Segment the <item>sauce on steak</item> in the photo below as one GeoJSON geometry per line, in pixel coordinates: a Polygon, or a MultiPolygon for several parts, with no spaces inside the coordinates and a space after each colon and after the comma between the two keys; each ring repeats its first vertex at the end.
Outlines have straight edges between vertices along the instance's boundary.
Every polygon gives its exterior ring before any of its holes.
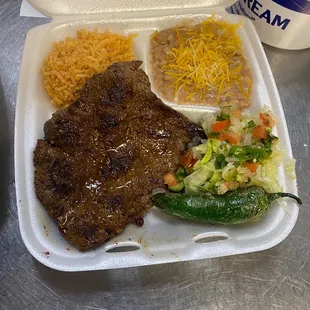
{"type": "Polygon", "coordinates": [[[152,206],[150,195],[153,189],[164,187],[163,174],[176,168],[180,156],[192,139],[203,135],[202,130],[181,114],[164,105],[152,92],[147,75],[140,68],[142,61],[133,61],[113,64],[104,73],[94,75],[81,92],[80,99],[67,108],[57,111],[44,125],[45,139],[39,139],[34,152],[35,186],[37,196],[43,205],[56,222],[60,230],[66,239],[80,250],[86,250],[97,245],[122,232],[128,223],[133,222],[140,226],[143,225],[143,216],[152,206]]]}

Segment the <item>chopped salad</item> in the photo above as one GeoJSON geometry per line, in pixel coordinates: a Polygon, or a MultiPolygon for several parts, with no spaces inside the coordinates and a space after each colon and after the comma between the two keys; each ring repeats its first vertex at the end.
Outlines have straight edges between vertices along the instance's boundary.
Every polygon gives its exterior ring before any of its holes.
{"type": "Polygon", "coordinates": [[[264,108],[254,115],[248,115],[242,116],[240,110],[224,111],[217,115],[206,115],[202,121],[202,126],[208,138],[207,140],[202,140],[200,144],[191,148],[181,157],[177,171],[171,171],[164,176],[164,180],[170,191],[177,192],[196,193],[207,191],[218,194],[223,194],[230,190],[234,190],[241,187],[257,186],[261,186],[268,192],[276,192],[281,190],[278,178],[278,169],[283,161],[283,153],[280,149],[277,137],[272,134],[272,129],[275,125],[275,117],[269,110],[264,108]]]}

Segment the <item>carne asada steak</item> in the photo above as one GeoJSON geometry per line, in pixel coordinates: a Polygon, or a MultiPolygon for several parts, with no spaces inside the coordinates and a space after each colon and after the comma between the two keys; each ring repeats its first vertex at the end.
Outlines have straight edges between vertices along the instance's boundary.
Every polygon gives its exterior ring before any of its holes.
{"type": "Polygon", "coordinates": [[[129,222],[143,225],[143,216],[152,206],[150,195],[154,188],[164,187],[163,176],[166,172],[175,169],[181,153],[185,150],[187,145],[195,136],[202,136],[202,130],[179,113],[166,106],[152,92],[147,75],[140,68],[142,61],[133,61],[113,64],[104,73],[94,75],[81,92],[80,99],[67,108],[57,111],[44,125],[45,139],[38,140],[34,155],[35,177],[35,187],[37,196],[56,223],[66,239],[80,250],[86,250],[99,244],[121,232],[129,222]]]}

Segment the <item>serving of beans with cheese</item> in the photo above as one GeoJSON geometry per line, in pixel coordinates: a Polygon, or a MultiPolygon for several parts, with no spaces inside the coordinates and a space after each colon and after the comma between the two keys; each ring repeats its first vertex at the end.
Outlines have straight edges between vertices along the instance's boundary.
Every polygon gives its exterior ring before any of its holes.
{"type": "Polygon", "coordinates": [[[216,106],[226,101],[242,110],[250,105],[252,82],[251,72],[244,55],[242,43],[237,33],[240,24],[230,24],[221,20],[217,20],[212,16],[202,23],[195,25],[184,25],[157,31],[152,35],[150,57],[152,77],[156,90],[163,99],[180,104],[192,104],[212,106],[216,106]]]}

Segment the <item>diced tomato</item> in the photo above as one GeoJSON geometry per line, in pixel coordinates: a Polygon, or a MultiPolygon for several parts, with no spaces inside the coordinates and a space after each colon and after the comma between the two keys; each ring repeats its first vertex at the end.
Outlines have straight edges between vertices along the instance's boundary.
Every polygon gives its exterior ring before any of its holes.
{"type": "Polygon", "coordinates": [[[192,151],[189,151],[187,152],[183,155],[181,157],[179,161],[179,162],[184,168],[188,168],[193,166],[196,162],[197,160],[198,159],[194,158],[192,151]]]}
{"type": "Polygon", "coordinates": [[[231,113],[232,117],[240,120],[241,118],[241,111],[237,109],[237,110],[232,111],[231,113]]]}
{"type": "Polygon", "coordinates": [[[226,133],[221,133],[219,134],[217,139],[222,141],[226,141],[226,133]]]}
{"type": "Polygon", "coordinates": [[[236,145],[237,144],[239,143],[241,139],[241,135],[238,134],[234,132],[231,131],[226,133],[226,137],[225,141],[226,140],[232,144],[236,145]]]}
{"type": "Polygon", "coordinates": [[[273,127],[275,124],[275,122],[271,116],[267,113],[260,113],[260,118],[263,122],[263,124],[267,127],[273,127]]]}
{"type": "Polygon", "coordinates": [[[218,121],[214,123],[211,125],[212,129],[214,132],[218,132],[225,129],[229,127],[230,123],[230,120],[221,120],[223,121],[218,121]]]}
{"type": "Polygon", "coordinates": [[[266,129],[265,127],[261,125],[257,125],[252,132],[253,137],[258,138],[256,139],[261,139],[266,140],[268,138],[268,134],[266,129]]]}
{"type": "Polygon", "coordinates": [[[220,133],[217,140],[226,141],[232,144],[238,144],[241,140],[241,136],[234,132],[230,131],[225,133],[220,133]]]}
{"type": "Polygon", "coordinates": [[[244,164],[244,168],[245,167],[251,171],[253,173],[255,173],[258,167],[258,163],[254,162],[245,162],[244,164]]]}
{"type": "Polygon", "coordinates": [[[172,172],[170,172],[164,175],[164,183],[168,185],[168,187],[172,187],[177,185],[178,183],[178,181],[175,174],[172,172]]]}

